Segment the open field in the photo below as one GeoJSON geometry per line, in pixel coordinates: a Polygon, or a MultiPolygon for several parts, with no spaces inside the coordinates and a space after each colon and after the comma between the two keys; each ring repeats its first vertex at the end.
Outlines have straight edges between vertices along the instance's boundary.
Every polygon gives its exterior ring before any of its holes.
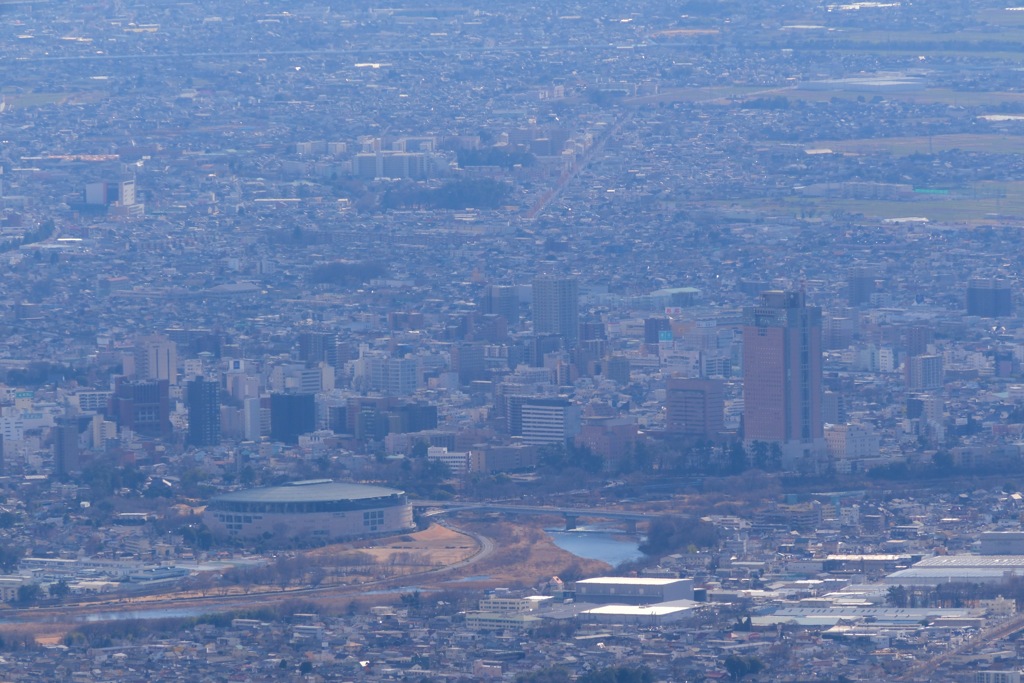
{"type": "Polygon", "coordinates": [[[920,88],[892,86],[874,91],[859,90],[839,84],[822,89],[800,89],[794,85],[772,88],[736,84],[732,86],[666,89],[657,94],[624,99],[624,104],[635,106],[677,102],[726,104],[730,102],[755,100],[760,98],[783,97],[789,100],[811,102],[828,102],[836,98],[843,100],[871,99],[877,96],[888,100],[923,104],[938,103],[969,107],[997,106],[1008,103],[1024,103],[1024,93],[999,91],[985,92],[963,91],[946,88],[920,88]]]}
{"type": "Polygon", "coordinates": [[[865,199],[834,197],[795,197],[786,204],[796,209],[795,214],[809,206],[826,215],[836,212],[852,214],[861,214],[866,217],[884,219],[910,217],[923,217],[937,223],[962,223],[966,225],[1024,224],[1024,182],[980,182],[969,187],[953,188],[946,194],[916,194],[906,199],[865,199]]]}
{"type": "Polygon", "coordinates": [[[830,149],[835,152],[850,153],[888,153],[894,156],[905,156],[915,154],[932,154],[955,149],[967,152],[974,152],[994,154],[1024,154],[1024,135],[1011,135],[1003,133],[979,134],[963,134],[859,139],[849,140],[823,140],[813,142],[814,147],[830,149]]]}
{"type": "Polygon", "coordinates": [[[330,561],[355,548],[369,556],[378,566],[406,566],[413,565],[425,568],[450,565],[465,560],[478,550],[473,538],[436,524],[422,531],[387,539],[379,545],[345,544],[334,545],[304,553],[303,557],[308,561],[330,561]]]}
{"type": "Polygon", "coordinates": [[[913,217],[923,217],[934,223],[962,223],[966,225],[991,225],[1007,223],[1024,224],[1024,196],[1013,200],[992,198],[971,200],[936,197],[912,202],[826,198],[815,198],[810,202],[821,212],[828,214],[834,212],[862,215],[869,218],[890,219],[913,217]]]}
{"type": "Polygon", "coordinates": [[[855,216],[860,215],[869,220],[921,217],[938,224],[961,224],[967,227],[985,225],[1024,226],[1024,182],[977,183],[973,188],[954,188],[944,195],[918,194],[902,199],[890,199],[805,196],[793,196],[781,201],[747,200],[731,200],[720,202],[703,202],[702,208],[732,214],[745,210],[752,215],[798,217],[812,219],[846,214],[855,216]]]}
{"type": "Polygon", "coordinates": [[[826,102],[836,98],[847,100],[855,100],[859,98],[871,99],[878,96],[887,100],[922,104],[935,103],[969,107],[979,106],[994,106],[1006,103],[1024,103],[1024,93],[994,91],[988,92],[963,91],[944,88],[929,88],[921,89],[893,87],[867,92],[837,86],[821,90],[805,90],[793,88],[780,89],[775,92],[766,92],[764,96],[783,96],[789,99],[811,102],[826,102]]]}

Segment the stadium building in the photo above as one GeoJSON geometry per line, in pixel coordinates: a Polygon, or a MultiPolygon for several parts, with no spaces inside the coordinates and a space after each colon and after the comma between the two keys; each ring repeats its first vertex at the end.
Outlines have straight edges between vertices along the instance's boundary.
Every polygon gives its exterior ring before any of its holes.
{"type": "Polygon", "coordinates": [[[229,493],[212,498],[204,513],[204,522],[216,538],[256,539],[261,538],[283,542],[333,541],[402,532],[414,528],[411,506],[404,491],[381,487],[321,480],[311,480],[229,493]]]}

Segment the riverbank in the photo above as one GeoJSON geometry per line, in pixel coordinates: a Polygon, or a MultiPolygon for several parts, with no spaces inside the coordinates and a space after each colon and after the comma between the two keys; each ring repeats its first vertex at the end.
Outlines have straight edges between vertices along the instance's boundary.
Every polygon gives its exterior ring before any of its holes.
{"type": "MultiPolygon", "coordinates": [[[[559,547],[544,529],[551,524],[542,519],[533,519],[525,522],[519,521],[514,523],[501,520],[475,521],[459,521],[459,527],[491,538],[496,547],[490,556],[462,570],[462,576],[456,576],[461,584],[479,588],[496,587],[523,588],[540,586],[548,582],[552,577],[567,574],[593,575],[607,572],[612,568],[610,563],[579,557],[559,547]]],[[[450,577],[445,583],[450,587],[451,581],[450,577]]]]}
{"type": "MultiPolygon", "coordinates": [[[[546,520],[538,519],[514,523],[503,520],[458,520],[449,527],[435,524],[425,530],[383,540],[376,545],[360,544],[358,552],[365,553],[369,574],[388,566],[387,578],[347,576],[348,582],[331,585],[282,589],[271,584],[253,586],[225,588],[224,592],[201,594],[191,590],[130,598],[112,595],[110,600],[10,611],[0,628],[0,638],[31,639],[51,645],[82,623],[113,620],[189,617],[205,614],[271,607],[293,600],[312,601],[329,609],[339,609],[353,601],[384,603],[393,602],[411,589],[427,591],[467,590],[483,591],[490,588],[539,589],[556,576],[596,575],[611,570],[609,563],[581,558],[557,546],[544,529],[546,520]]],[[[299,558],[327,568],[330,556],[357,550],[351,546],[334,546],[301,553],[299,558]]]]}

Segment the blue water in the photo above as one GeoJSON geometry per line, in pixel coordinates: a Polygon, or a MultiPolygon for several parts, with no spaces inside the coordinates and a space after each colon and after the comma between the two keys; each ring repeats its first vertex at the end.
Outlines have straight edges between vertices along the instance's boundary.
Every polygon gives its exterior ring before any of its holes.
{"type": "Polygon", "coordinates": [[[88,623],[112,621],[119,621],[143,619],[192,618],[229,610],[212,606],[205,608],[198,607],[186,608],[154,609],[145,610],[112,612],[97,612],[77,617],[75,621],[83,621],[88,623]]]}
{"type": "Polygon", "coordinates": [[[578,557],[606,562],[614,567],[624,562],[635,560],[643,556],[638,547],[640,542],[639,538],[631,538],[623,535],[605,531],[595,531],[582,529],[568,531],[556,530],[545,530],[558,547],[578,557]]]}

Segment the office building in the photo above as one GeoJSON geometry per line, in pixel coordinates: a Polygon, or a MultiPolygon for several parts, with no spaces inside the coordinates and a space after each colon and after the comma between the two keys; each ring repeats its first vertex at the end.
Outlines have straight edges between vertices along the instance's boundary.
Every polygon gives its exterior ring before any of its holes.
{"type": "Polygon", "coordinates": [[[556,335],[561,337],[568,348],[574,346],[578,338],[579,323],[578,304],[578,284],[575,278],[540,276],[533,281],[533,312],[534,332],[538,335],[556,335]]]}
{"type": "Polygon", "coordinates": [[[830,391],[825,391],[823,395],[822,406],[822,418],[824,423],[829,424],[844,424],[848,421],[845,397],[841,393],[830,391]]]}
{"type": "Polygon", "coordinates": [[[717,439],[723,430],[724,402],[724,382],[720,380],[672,377],[667,380],[666,393],[666,432],[704,439],[717,439]]]}
{"type": "Polygon", "coordinates": [[[786,469],[816,467],[816,460],[824,454],[822,411],[822,392],[821,309],[815,306],[808,306],[803,291],[765,291],[758,305],[744,309],[743,346],[744,390],[744,437],[748,444],[757,441],[779,444],[783,452],[783,465],[786,469]]]}
{"type": "Polygon", "coordinates": [[[621,355],[616,355],[609,358],[606,364],[605,375],[611,380],[620,385],[628,385],[631,380],[631,364],[629,358],[621,355]]]}
{"type": "Polygon", "coordinates": [[[974,278],[969,283],[966,296],[966,304],[967,314],[982,317],[1007,317],[1013,314],[1012,294],[1009,282],[999,279],[974,278]]]}
{"type": "Polygon", "coordinates": [[[564,444],[579,432],[580,424],[580,411],[578,406],[560,398],[529,398],[523,402],[520,409],[522,443],[531,444],[564,444]]]}
{"type": "Polygon", "coordinates": [[[257,441],[262,436],[269,433],[269,428],[265,429],[264,425],[269,422],[269,418],[264,418],[264,413],[269,413],[269,409],[263,407],[263,399],[256,397],[244,399],[242,408],[243,412],[243,438],[248,441],[257,441]]]}
{"type": "Polygon", "coordinates": [[[875,292],[876,273],[873,268],[865,267],[856,267],[849,270],[847,279],[848,291],[848,302],[850,306],[861,306],[869,304],[872,296],[875,292]]]}
{"type": "Polygon", "coordinates": [[[418,388],[418,366],[416,358],[410,357],[388,357],[375,355],[365,356],[361,359],[368,390],[392,396],[397,396],[413,394],[418,388]]]}
{"type": "Polygon", "coordinates": [[[458,376],[460,386],[465,386],[475,381],[486,379],[488,375],[485,358],[485,345],[481,343],[473,343],[466,342],[453,344],[450,350],[451,368],[458,376]]]}
{"type": "Polygon", "coordinates": [[[428,461],[442,464],[447,467],[452,475],[460,477],[483,469],[484,460],[482,451],[450,451],[447,447],[435,446],[429,446],[427,454],[428,461]]]}
{"type": "Polygon", "coordinates": [[[644,340],[645,344],[655,346],[664,341],[672,341],[673,336],[672,333],[671,320],[666,317],[653,317],[644,320],[644,340]]]}
{"type": "Polygon", "coordinates": [[[337,351],[337,335],[329,332],[306,331],[299,334],[298,339],[298,359],[304,362],[309,366],[314,367],[321,362],[325,362],[333,367],[338,364],[337,351]]]}
{"type": "Polygon", "coordinates": [[[913,356],[924,355],[928,353],[929,346],[933,344],[934,340],[934,330],[926,326],[914,325],[906,328],[903,333],[904,349],[909,356],[913,356]]]}
{"type": "Polygon", "coordinates": [[[59,479],[65,479],[81,472],[79,435],[78,420],[68,419],[59,422],[52,430],[54,454],[54,475],[59,479]]]}
{"type": "Polygon", "coordinates": [[[120,377],[115,383],[114,393],[111,399],[111,413],[120,429],[128,429],[140,436],[168,438],[172,431],[169,406],[169,382],[165,379],[146,381],[131,381],[120,377]]]}
{"type": "Polygon", "coordinates": [[[481,311],[485,314],[495,314],[505,319],[509,325],[517,325],[519,321],[519,298],[518,291],[515,286],[489,285],[485,290],[480,302],[481,311]]]}
{"type": "Polygon", "coordinates": [[[606,469],[617,472],[625,463],[630,455],[634,454],[639,435],[637,420],[633,417],[592,416],[583,418],[579,432],[575,438],[575,444],[579,447],[584,447],[603,459],[606,469]]]}
{"type": "Polygon", "coordinates": [[[220,441],[220,387],[219,382],[206,380],[202,377],[198,377],[187,384],[188,434],[188,443],[193,446],[201,447],[218,445],[220,441]]]}
{"type": "Polygon", "coordinates": [[[832,467],[837,473],[846,474],[865,471],[880,455],[880,437],[869,424],[830,424],[825,427],[825,438],[832,467]]]}
{"type": "Polygon", "coordinates": [[[935,354],[912,356],[906,363],[906,379],[907,389],[911,391],[933,390],[943,387],[944,371],[943,357],[935,354]]]}
{"type": "Polygon", "coordinates": [[[296,444],[300,435],[315,431],[316,425],[316,419],[315,398],[313,394],[279,394],[271,394],[270,419],[271,419],[270,432],[271,440],[291,444],[296,444]]]}
{"type": "Polygon", "coordinates": [[[167,337],[162,335],[151,335],[138,339],[133,350],[134,371],[135,377],[139,380],[165,380],[172,385],[177,384],[177,351],[176,344],[167,337]]]}

